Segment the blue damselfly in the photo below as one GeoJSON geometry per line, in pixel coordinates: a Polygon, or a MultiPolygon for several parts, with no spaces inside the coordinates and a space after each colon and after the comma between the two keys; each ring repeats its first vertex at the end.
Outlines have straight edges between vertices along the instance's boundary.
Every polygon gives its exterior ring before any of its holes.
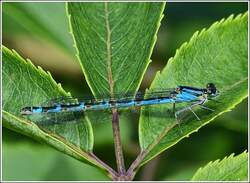
{"type": "Polygon", "coordinates": [[[21,115],[28,115],[43,114],[43,115],[56,113],[61,114],[65,112],[80,112],[100,110],[105,110],[114,108],[119,109],[125,108],[138,107],[150,105],[156,105],[169,103],[173,104],[174,113],[176,118],[178,119],[178,115],[183,112],[189,110],[193,113],[198,120],[200,119],[193,110],[193,107],[200,106],[201,108],[213,111],[213,110],[203,105],[206,101],[211,99],[218,95],[218,91],[213,83],[208,83],[206,88],[199,88],[187,86],[179,86],[173,89],[160,90],[156,90],[149,92],[144,93],[139,91],[136,95],[131,94],[121,95],[115,95],[112,97],[107,97],[88,99],[81,100],[78,102],[77,100],[70,97],[61,97],[51,100],[52,105],[42,106],[36,106],[24,107],[21,111],[21,115]],[[192,104],[179,110],[175,112],[175,104],[184,102],[192,104]]]}

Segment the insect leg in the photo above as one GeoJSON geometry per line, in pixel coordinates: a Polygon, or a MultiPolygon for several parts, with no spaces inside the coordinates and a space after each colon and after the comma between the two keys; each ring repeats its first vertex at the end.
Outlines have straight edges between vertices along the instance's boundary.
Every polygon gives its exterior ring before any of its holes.
{"type": "Polygon", "coordinates": [[[182,113],[188,110],[190,110],[195,116],[199,121],[200,119],[197,115],[192,109],[194,107],[198,105],[202,105],[206,100],[207,99],[202,99],[204,100],[201,100],[192,104],[192,105],[186,107],[180,110],[175,113],[175,116],[177,116],[182,113]]]}
{"type": "Polygon", "coordinates": [[[193,111],[191,106],[187,108],[194,114],[197,119],[197,120],[201,120],[200,119],[197,114],[193,111]]]}
{"type": "Polygon", "coordinates": [[[183,132],[180,126],[180,122],[177,118],[177,123],[178,127],[180,130],[181,134],[183,134],[183,132]]]}
{"type": "Polygon", "coordinates": [[[200,106],[200,107],[207,110],[214,111],[214,110],[205,106],[201,105],[200,106]]]}
{"type": "Polygon", "coordinates": [[[174,114],[179,128],[181,132],[182,135],[183,132],[180,126],[180,120],[178,119],[178,115],[176,111],[174,114]]]}

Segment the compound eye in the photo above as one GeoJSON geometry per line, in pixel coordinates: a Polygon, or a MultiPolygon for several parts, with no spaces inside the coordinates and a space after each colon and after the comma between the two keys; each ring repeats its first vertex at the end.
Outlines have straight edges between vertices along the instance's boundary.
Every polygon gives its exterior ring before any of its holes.
{"type": "Polygon", "coordinates": [[[207,88],[215,88],[215,85],[212,83],[208,83],[207,86],[207,88]]]}
{"type": "Polygon", "coordinates": [[[207,90],[209,94],[216,94],[217,90],[214,84],[212,83],[208,83],[207,86],[207,90]]]}

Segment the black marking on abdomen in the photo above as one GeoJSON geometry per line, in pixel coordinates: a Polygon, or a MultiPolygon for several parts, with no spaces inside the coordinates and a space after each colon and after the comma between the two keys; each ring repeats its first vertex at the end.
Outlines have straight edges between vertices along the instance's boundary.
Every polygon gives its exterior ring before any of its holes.
{"type": "Polygon", "coordinates": [[[52,110],[57,108],[57,106],[51,106],[47,107],[42,107],[42,112],[48,112],[48,110],[52,110]]]}

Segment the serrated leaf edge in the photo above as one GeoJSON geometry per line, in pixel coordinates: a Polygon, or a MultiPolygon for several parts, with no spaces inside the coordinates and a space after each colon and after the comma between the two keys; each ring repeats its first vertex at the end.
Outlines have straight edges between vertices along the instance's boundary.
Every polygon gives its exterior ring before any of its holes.
{"type": "MultiPolygon", "coordinates": [[[[173,146],[183,139],[186,138],[187,138],[192,134],[199,131],[199,129],[206,125],[212,121],[219,116],[227,112],[229,112],[234,108],[246,98],[247,98],[248,94],[248,92],[246,95],[241,97],[238,101],[239,102],[235,102],[234,105],[233,105],[229,107],[223,111],[219,113],[206,122],[204,123],[196,129],[192,131],[191,131],[187,134],[179,139],[174,143],[169,146],[168,146],[157,152],[158,153],[148,159],[147,160],[147,155],[146,158],[140,165],[141,166],[155,157],[159,154],[166,150],[167,149],[173,146]]],[[[168,132],[170,130],[169,128],[168,132]]],[[[164,137],[166,135],[165,133],[164,137]]]]}
{"type": "Polygon", "coordinates": [[[234,158],[241,156],[248,156],[248,153],[246,149],[245,151],[240,154],[239,154],[235,156],[235,153],[230,154],[229,156],[225,156],[223,159],[219,159],[212,161],[211,161],[204,166],[199,168],[195,173],[191,180],[193,180],[193,179],[197,173],[198,174],[201,170],[202,171],[208,167],[212,165],[217,165],[224,162],[224,161],[234,158]]]}
{"type": "MultiPolygon", "coordinates": [[[[155,44],[157,40],[157,34],[161,24],[161,21],[164,17],[163,10],[164,12],[165,4],[167,3],[163,2],[162,5],[159,19],[158,19],[155,32],[153,39],[151,43],[151,47],[150,49],[148,58],[146,60],[147,64],[144,69],[141,76],[140,76],[138,85],[135,92],[138,90],[143,79],[145,73],[149,65],[152,61],[150,58],[152,54],[155,44]]],[[[68,3],[70,2],[67,2],[65,7],[66,9],[66,13],[68,17],[69,23],[69,32],[71,35],[73,39],[73,46],[76,50],[76,54],[75,54],[80,65],[84,75],[87,83],[93,95],[96,96],[96,95],[90,83],[90,81],[86,73],[85,69],[82,64],[81,61],[79,54],[79,50],[76,43],[76,38],[75,38],[71,22],[71,15],[68,8],[68,3]]]]}
{"type": "Polygon", "coordinates": [[[73,47],[74,47],[76,51],[75,56],[77,57],[78,63],[79,63],[87,83],[93,95],[95,96],[94,90],[93,89],[89,83],[89,81],[90,81],[88,77],[85,73],[86,73],[85,69],[82,64],[81,61],[79,53],[79,49],[78,49],[75,36],[73,30],[72,26],[71,15],[69,11],[68,4],[70,2],[66,2],[65,4],[66,14],[68,18],[69,32],[69,33],[72,37],[73,41],[73,47]]]}
{"type": "Polygon", "coordinates": [[[138,90],[142,81],[147,70],[149,65],[152,61],[151,59],[150,59],[154,49],[157,39],[157,34],[160,28],[162,19],[164,18],[164,14],[163,14],[166,4],[166,2],[163,2],[162,5],[159,19],[157,20],[157,24],[155,28],[155,33],[153,39],[152,43],[151,41],[151,46],[149,52],[149,54],[146,60],[147,64],[144,69],[141,76],[140,76],[138,85],[135,91],[139,91],[138,90]]]}
{"type": "MultiPolygon", "coordinates": [[[[47,77],[52,83],[55,86],[63,93],[67,96],[71,96],[71,94],[70,92],[66,92],[63,88],[61,84],[62,83],[57,83],[53,78],[50,72],[48,71],[44,71],[42,67],[38,66],[35,66],[30,59],[26,59],[26,60],[19,55],[16,51],[12,49],[12,50],[9,49],[3,45],[2,44],[2,49],[3,53],[5,53],[9,54],[18,59],[21,63],[26,65],[30,67],[36,71],[42,76],[47,77]]],[[[90,133],[89,132],[88,138],[92,141],[94,142],[93,130],[90,122],[88,117],[86,115],[85,118],[87,120],[88,126],[87,126],[90,133]]],[[[92,143],[90,147],[88,144],[89,148],[87,149],[91,150],[93,149],[94,143],[92,143]]]]}
{"type": "MultiPolygon", "coordinates": [[[[66,154],[77,159],[81,161],[85,160],[89,163],[94,165],[99,168],[100,168],[106,172],[107,169],[99,164],[94,157],[92,153],[92,151],[88,152],[86,152],[72,144],[67,141],[61,137],[55,134],[51,134],[47,133],[39,128],[37,125],[31,122],[23,120],[8,112],[3,110],[2,112],[4,116],[5,115],[6,115],[13,119],[15,121],[19,121],[19,122],[28,126],[33,129],[36,129],[40,134],[34,133],[36,134],[29,134],[25,132],[22,133],[25,135],[35,135],[35,139],[40,140],[45,142],[49,145],[61,152],[66,154]],[[51,140],[55,143],[52,143],[50,140],[51,140]],[[55,146],[54,144],[55,144],[57,145],[55,146]]],[[[33,131],[35,130],[30,130],[33,131]]]]}
{"type": "MultiPolygon", "coordinates": [[[[158,71],[155,76],[155,77],[148,90],[152,89],[155,83],[163,72],[167,72],[164,70],[168,70],[173,61],[176,59],[182,50],[184,50],[191,46],[194,41],[198,39],[206,33],[212,29],[214,29],[220,26],[226,25],[228,22],[237,21],[238,21],[248,16],[248,12],[243,13],[245,14],[239,14],[234,18],[233,19],[234,15],[233,14],[231,15],[226,19],[224,18],[220,20],[215,22],[208,28],[204,28],[200,31],[196,31],[188,42],[184,42],[181,46],[181,47],[176,50],[175,56],[170,58],[167,63],[167,64],[162,71],[158,71]]],[[[219,113],[206,122],[201,125],[201,126],[182,137],[177,141],[171,145],[165,148],[164,148],[156,154],[148,159],[147,160],[147,155],[144,160],[139,166],[141,166],[140,167],[167,149],[178,143],[178,142],[184,138],[185,138],[189,137],[192,133],[197,132],[202,127],[206,125],[213,120],[224,113],[231,111],[237,105],[248,96],[248,92],[246,95],[242,96],[243,97],[237,101],[239,102],[235,102],[235,104],[229,107],[225,110],[219,113]]],[[[141,145],[141,140],[139,137],[139,142],[141,145]]],[[[247,80],[249,78],[246,78],[243,80],[247,80]]],[[[148,148],[143,149],[144,150],[148,148]]],[[[139,127],[140,129],[140,124],[139,127]]]]}
{"type": "Polygon", "coordinates": [[[167,64],[163,69],[162,71],[158,71],[155,76],[155,78],[151,84],[149,89],[152,89],[155,83],[162,73],[169,69],[174,61],[180,54],[180,53],[182,50],[186,50],[187,48],[192,46],[193,42],[194,42],[208,32],[212,31],[211,30],[215,29],[219,26],[223,26],[229,23],[229,22],[240,21],[238,20],[245,18],[247,15],[248,17],[248,12],[244,12],[246,13],[237,14],[236,18],[234,14],[230,15],[227,19],[224,18],[215,22],[208,28],[204,28],[200,31],[196,31],[192,36],[188,42],[184,42],[176,51],[175,55],[168,60],[167,64]]]}
{"type": "Polygon", "coordinates": [[[63,93],[68,96],[71,96],[71,94],[70,92],[66,92],[63,88],[61,84],[62,83],[57,83],[53,78],[50,72],[48,71],[44,71],[41,66],[36,66],[32,63],[30,59],[25,59],[20,56],[14,49],[11,50],[6,47],[3,44],[2,46],[2,50],[3,54],[6,53],[13,56],[14,57],[18,59],[21,63],[26,65],[30,67],[35,70],[41,75],[48,78],[53,84],[56,87],[63,93]]]}
{"type": "MultiPolygon", "coordinates": [[[[45,71],[39,66],[35,66],[30,59],[25,59],[20,56],[16,51],[12,49],[12,50],[9,49],[3,45],[2,46],[2,52],[10,55],[16,58],[23,64],[24,64],[38,72],[41,76],[41,77],[45,77],[49,79],[55,87],[56,87],[63,93],[68,96],[71,96],[71,93],[64,90],[61,84],[62,83],[57,83],[53,78],[50,72],[49,71],[45,71]]],[[[86,115],[85,118],[86,119],[88,124],[87,126],[90,133],[88,133],[88,137],[90,141],[94,141],[93,130],[90,122],[88,117],[86,115]]],[[[22,120],[21,118],[15,117],[16,118],[27,125],[28,124],[36,125],[37,128],[40,128],[34,123],[22,120]]],[[[92,145],[86,145],[90,148],[87,149],[90,151],[92,151],[94,143],[90,144],[92,145]]],[[[11,115],[12,116],[16,116],[6,111],[5,112],[7,113],[11,115]]],[[[45,133],[44,131],[43,133],[45,133]]],[[[65,141],[64,139],[63,141],[65,141]]]]}

